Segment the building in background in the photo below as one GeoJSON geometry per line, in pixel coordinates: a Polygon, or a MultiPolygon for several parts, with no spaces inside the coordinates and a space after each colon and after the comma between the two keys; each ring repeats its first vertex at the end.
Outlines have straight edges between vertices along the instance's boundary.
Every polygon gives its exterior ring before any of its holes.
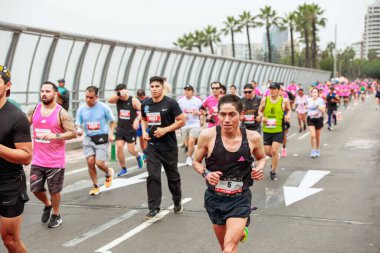
{"type": "Polygon", "coordinates": [[[353,58],[358,59],[364,59],[364,53],[363,48],[364,42],[362,41],[358,41],[360,42],[353,43],[351,46],[351,47],[355,52],[355,57],[353,58]]]}
{"type": "MultiPolygon", "coordinates": [[[[249,51],[248,44],[244,43],[235,43],[235,58],[247,60],[249,60],[249,51]]],[[[258,43],[251,43],[252,60],[262,60],[262,48],[260,44],[258,43]]],[[[232,57],[232,44],[223,44],[218,46],[218,54],[224,57],[232,57]]]]}
{"type": "Polygon", "coordinates": [[[368,54],[369,50],[373,49],[376,50],[377,56],[378,57],[380,57],[380,0],[376,0],[376,2],[372,5],[368,6],[367,14],[365,16],[364,39],[363,44],[364,58],[368,59],[368,54]]]}

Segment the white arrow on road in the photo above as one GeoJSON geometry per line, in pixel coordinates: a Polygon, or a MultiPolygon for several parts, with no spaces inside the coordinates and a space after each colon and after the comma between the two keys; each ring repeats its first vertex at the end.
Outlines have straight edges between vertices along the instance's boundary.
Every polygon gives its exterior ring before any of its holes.
{"type": "Polygon", "coordinates": [[[330,171],[308,170],[308,171],[302,180],[299,186],[297,187],[293,187],[285,186],[283,187],[285,200],[285,205],[288,206],[296,202],[323,190],[324,189],[318,188],[310,188],[325,176],[329,174],[331,172],[330,171]]]}

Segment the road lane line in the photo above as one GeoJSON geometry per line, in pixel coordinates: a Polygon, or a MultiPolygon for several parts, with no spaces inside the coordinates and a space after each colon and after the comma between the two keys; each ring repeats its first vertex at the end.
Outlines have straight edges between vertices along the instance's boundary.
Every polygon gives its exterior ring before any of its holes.
{"type": "Polygon", "coordinates": [[[299,137],[298,136],[298,140],[301,140],[308,136],[310,133],[311,132],[308,132],[304,134],[299,137]]]}
{"type": "MultiPolygon", "coordinates": [[[[135,235],[164,217],[165,216],[170,213],[169,209],[173,209],[173,205],[168,208],[168,210],[163,211],[159,213],[160,217],[160,218],[156,220],[146,221],[140,225],[131,230],[120,237],[115,239],[115,240],[100,248],[95,251],[95,252],[102,253],[111,249],[116,246],[135,235]]],[[[192,200],[192,198],[185,198],[182,200],[182,204],[184,204],[192,200]]]]}
{"type": "Polygon", "coordinates": [[[140,212],[137,210],[130,210],[124,214],[90,231],[67,242],[62,245],[65,247],[71,247],[76,245],[98,234],[127,219],[140,212]]]}
{"type": "Polygon", "coordinates": [[[293,138],[293,137],[297,135],[297,133],[295,133],[291,134],[291,135],[287,137],[287,140],[289,140],[293,138]]]}

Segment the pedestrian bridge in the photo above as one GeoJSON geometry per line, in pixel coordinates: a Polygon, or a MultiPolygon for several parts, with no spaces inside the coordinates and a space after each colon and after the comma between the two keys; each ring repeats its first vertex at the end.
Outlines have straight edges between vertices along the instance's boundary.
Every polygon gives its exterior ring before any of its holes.
{"type": "Polygon", "coordinates": [[[103,99],[111,95],[116,84],[125,82],[133,96],[138,88],[148,89],[149,76],[157,75],[164,76],[172,87],[173,96],[182,93],[184,85],[189,83],[195,87],[199,95],[204,96],[209,92],[209,84],[213,81],[220,81],[227,86],[235,84],[240,91],[243,85],[249,81],[254,80],[261,84],[270,80],[287,83],[293,80],[298,83],[309,84],[318,80],[324,81],[330,78],[330,72],[304,68],[224,57],[219,56],[131,43],[73,34],[31,27],[27,27],[0,22],[0,63],[6,66],[11,70],[13,83],[11,97],[19,103],[24,110],[30,105],[38,102],[40,85],[47,80],[54,82],[61,78],[66,79],[66,86],[71,92],[71,102],[70,109],[74,114],[84,98],[84,91],[87,86],[92,85],[98,86],[100,90],[99,97],[103,99]]]}

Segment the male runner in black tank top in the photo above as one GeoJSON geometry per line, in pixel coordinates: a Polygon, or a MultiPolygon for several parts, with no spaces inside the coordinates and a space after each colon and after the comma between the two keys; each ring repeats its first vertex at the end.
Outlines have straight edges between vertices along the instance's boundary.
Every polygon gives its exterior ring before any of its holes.
{"type": "Polygon", "coordinates": [[[125,84],[118,84],[115,89],[116,93],[109,98],[108,101],[110,103],[116,103],[117,109],[118,118],[118,122],[116,130],[116,140],[117,154],[121,169],[117,176],[123,176],[127,173],[127,169],[125,164],[124,147],[126,141],[128,148],[128,152],[132,155],[136,157],[139,169],[143,167],[143,159],[142,155],[138,153],[135,143],[136,139],[136,132],[138,128],[139,124],[139,119],[137,116],[137,111],[141,111],[141,104],[139,100],[130,96],[129,95],[125,84]]]}
{"type": "Polygon", "coordinates": [[[214,231],[218,239],[222,251],[231,252],[237,252],[237,246],[240,241],[244,241],[248,234],[247,228],[251,211],[251,192],[249,188],[253,183],[253,180],[260,180],[264,178],[263,169],[266,162],[264,148],[262,141],[258,132],[249,130],[239,127],[239,123],[242,112],[242,102],[240,98],[234,95],[225,95],[219,100],[218,107],[218,116],[220,121],[220,125],[208,129],[204,129],[199,136],[198,143],[193,162],[194,169],[205,178],[208,187],[205,193],[205,207],[212,222],[214,231]],[[201,162],[206,155],[206,168],[201,162]],[[256,164],[253,163],[256,158],[256,164]]]}

